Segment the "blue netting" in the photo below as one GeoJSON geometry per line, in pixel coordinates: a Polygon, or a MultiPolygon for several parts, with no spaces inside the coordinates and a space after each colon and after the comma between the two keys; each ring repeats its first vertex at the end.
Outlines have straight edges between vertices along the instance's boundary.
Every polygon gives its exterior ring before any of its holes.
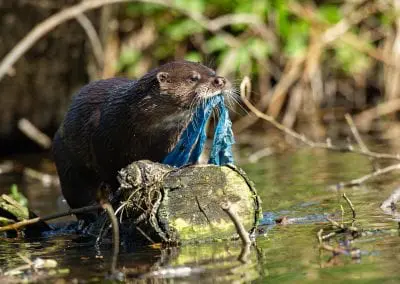
{"type": "Polygon", "coordinates": [[[195,114],[192,120],[182,134],[178,143],[172,151],[167,155],[163,161],[164,164],[180,167],[189,164],[193,164],[197,162],[204,147],[206,139],[206,124],[214,108],[218,107],[219,113],[219,120],[215,130],[212,148],[209,161],[210,164],[221,165],[233,163],[232,144],[235,143],[232,130],[232,124],[230,120],[228,111],[224,103],[224,98],[222,94],[208,99],[205,103],[198,106],[195,114]]]}

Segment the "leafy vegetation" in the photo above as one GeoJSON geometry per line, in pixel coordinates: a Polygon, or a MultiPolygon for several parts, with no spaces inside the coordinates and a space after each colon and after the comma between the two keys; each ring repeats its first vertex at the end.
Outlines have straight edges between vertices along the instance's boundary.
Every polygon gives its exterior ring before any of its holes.
{"type": "MultiPolygon", "coordinates": [[[[392,81],[385,79],[396,75],[392,64],[397,52],[393,48],[397,33],[395,25],[396,16],[394,4],[390,1],[293,1],[289,0],[275,1],[254,0],[246,1],[222,1],[199,0],[188,1],[174,0],[171,5],[170,9],[152,4],[131,3],[122,8],[120,17],[121,21],[131,23],[131,28],[121,32],[121,51],[118,64],[118,72],[131,77],[141,76],[149,68],[171,59],[184,59],[202,62],[216,68],[219,73],[230,78],[240,78],[250,76],[255,84],[253,102],[261,101],[258,107],[277,118],[282,118],[288,127],[296,127],[300,122],[310,126],[316,123],[326,129],[313,134],[330,132],[329,121],[339,118],[336,113],[323,117],[324,107],[331,107],[327,112],[332,114],[332,107],[340,107],[344,111],[357,115],[377,102],[388,99],[387,89],[396,94],[397,88],[392,81]],[[302,95],[299,103],[291,102],[294,92],[299,90],[302,95]],[[274,105],[274,96],[282,96],[285,101],[274,105]],[[217,21],[221,28],[211,29],[217,21]],[[278,89],[279,82],[283,82],[283,89],[278,89]]],[[[371,130],[373,118],[368,118],[369,123],[360,130],[371,130]]]]}

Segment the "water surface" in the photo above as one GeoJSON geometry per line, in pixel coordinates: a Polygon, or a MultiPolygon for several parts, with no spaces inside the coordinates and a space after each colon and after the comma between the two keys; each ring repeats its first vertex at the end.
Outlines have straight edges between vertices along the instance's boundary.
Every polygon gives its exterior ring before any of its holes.
{"type": "MultiPolygon", "coordinates": [[[[254,163],[242,163],[241,165],[255,183],[263,203],[263,211],[274,217],[285,217],[289,224],[264,225],[261,229],[263,234],[257,238],[257,246],[250,249],[246,264],[237,260],[241,252],[241,243],[236,241],[215,243],[164,249],[157,247],[138,248],[122,251],[118,261],[118,269],[124,272],[128,279],[145,278],[156,279],[172,279],[176,282],[198,281],[205,282],[213,282],[252,281],[262,283],[289,283],[354,282],[365,283],[372,282],[395,283],[400,281],[399,263],[400,255],[399,224],[383,213],[379,206],[400,183],[395,172],[362,186],[340,190],[333,185],[337,183],[359,177],[371,171],[371,163],[367,158],[352,154],[327,152],[323,150],[304,149],[277,155],[272,155],[254,163]],[[360,250],[359,257],[353,258],[347,254],[334,256],[332,252],[319,249],[317,233],[321,228],[326,232],[332,231],[332,227],[324,218],[329,215],[341,222],[342,209],[344,209],[343,221],[351,221],[351,212],[348,205],[342,197],[343,192],[352,200],[357,214],[354,226],[365,231],[361,236],[349,243],[346,235],[338,235],[328,243],[333,246],[345,245],[360,250]]],[[[29,242],[16,239],[0,239],[0,268],[5,271],[24,263],[17,255],[17,252],[31,259],[38,257],[57,259],[60,268],[68,268],[69,272],[61,278],[69,279],[94,280],[103,279],[110,267],[111,259],[111,251],[107,246],[96,249],[88,240],[66,234],[49,238],[43,238],[29,242]]],[[[39,183],[25,181],[18,175],[3,175],[0,179],[0,192],[7,192],[10,184],[17,183],[30,200],[30,205],[39,215],[45,215],[62,209],[59,188],[45,188],[39,183]]],[[[264,220],[266,224],[272,220],[264,220]]]]}

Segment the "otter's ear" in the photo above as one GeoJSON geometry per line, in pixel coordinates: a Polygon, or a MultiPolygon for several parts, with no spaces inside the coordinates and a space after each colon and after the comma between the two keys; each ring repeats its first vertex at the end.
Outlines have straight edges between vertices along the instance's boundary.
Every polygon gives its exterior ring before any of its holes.
{"type": "Polygon", "coordinates": [[[160,83],[166,83],[168,81],[169,75],[167,72],[158,72],[157,75],[157,79],[159,82],[160,83]]]}

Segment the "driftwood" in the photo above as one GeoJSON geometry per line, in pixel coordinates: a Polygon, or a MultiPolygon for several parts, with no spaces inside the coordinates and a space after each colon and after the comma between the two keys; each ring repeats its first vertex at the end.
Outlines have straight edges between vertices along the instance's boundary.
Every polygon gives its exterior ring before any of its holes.
{"type": "MultiPolygon", "coordinates": [[[[120,187],[111,201],[115,209],[117,217],[120,221],[120,229],[123,241],[128,241],[135,244],[143,242],[148,243],[190,243],[233,238],[237,237],[237,231],[234,223],[223,208],[223,204],[230,203],[230,210],[234,212],[240,222],[248,233],[253,234],[261,215],[260,200],[251,181],[247,178],[244,172],[235,166],[195,165],[177,169],[169,166],[148,161],[139,161],[131,164],[120,171],[119,176],[120,187]]],[[[101,236],[105,235],[108,222],[108,218],[104,215],[88,228],[89,233],[101,236]]]]}

